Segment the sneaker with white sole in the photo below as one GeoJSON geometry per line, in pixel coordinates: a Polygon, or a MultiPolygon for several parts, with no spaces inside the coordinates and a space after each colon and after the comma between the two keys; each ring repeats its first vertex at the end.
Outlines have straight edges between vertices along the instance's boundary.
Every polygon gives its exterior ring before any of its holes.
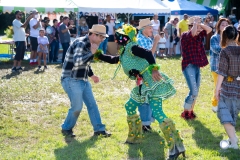
{"type": "Polygon", "coordinates": [[[10,70],[13,72],[16,72],[17,71],[16,67],[14,67],[10,70]]]}
{"type": "Polygon", "coordinates": [[[218,106],[214,107],[213,105],[212,110],[212,111],[216,113],[218,110],[218,106]]]}
{"type": "Polygon", "coordinates": [[[21,67],[17,67],[16,70],[19,71],[23,71],[23,68],[21,67]]]}
{"type": "Polygon", "coordinates": [[[230,144],[228,147],[228,148],[233,149],[238,149],[239,148],[237,143],[233,144],[230,144]]]}

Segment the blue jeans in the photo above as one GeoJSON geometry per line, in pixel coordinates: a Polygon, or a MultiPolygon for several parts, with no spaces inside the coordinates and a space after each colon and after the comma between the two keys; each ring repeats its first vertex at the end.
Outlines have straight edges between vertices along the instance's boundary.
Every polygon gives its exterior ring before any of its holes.
{"type": "Polygon", "coordinates": [[[70,42],[66,42],[68,43],[61,43],[62,45],[63,50],[62,57],[62,64],[64,62],[65,56],[68,49],[70,45],[70,42]]]}
{"type": "Polygon", "coordinates": [[[57,61],[59,48],[59,41],[55,40],[53,40],[50,45],[51,49],[50,55],[49,56],[49,60],[50,62],[55,61],[57,61]]]}
{"type": "Polygon", "coordinates": [[[189,64],[183,71],[183,73],[185,78],[190,91],[189,92],[188,96],[185,99],[184,109],[186,109],[188,110],[192,108],[192,105],[195,101],[198,95],[200,84],[200,79],[201,75],[200,72],[200,68],[198,66],[191,64],[189,64]]]}
{"type": "Polygon", "coordinates": [[[87,81],[80,80],[74,79],[70,77],[66,77],[61,79],[61,83],[64,90],[67,94],[70,100],[71,106],[69,110],[66,118],[63,124],[62,125],[62,129],[65,130],[70,130],[74,127],[79,116],[83,106],[83,102],[84,102],[87,108],[87,109],[94,132],[99,131],[105,131],[105,126],[106,125],[102,124],[100,115],[92,90],[91,84],[87,81]]]}
{"type": "Polygon", "coordinates": [[[141,122],[142,120],[142,125],[151,125],[152,113],[152,111],[149,104],[145,103],[140,106],[138,108],[140,114],[141,122]]]}
{"type": "Polygon", "coordinates": [[[104,54],[108,53],[107,52],[107,50],[108,38],[107,38],[102,42],[101,43],[99,47],[99,49],[103,50],[104,54]]]}

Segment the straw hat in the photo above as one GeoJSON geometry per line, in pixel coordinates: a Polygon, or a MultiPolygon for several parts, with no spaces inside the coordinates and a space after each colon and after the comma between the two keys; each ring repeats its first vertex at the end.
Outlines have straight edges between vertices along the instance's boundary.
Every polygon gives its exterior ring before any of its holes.
{"type": "Polygon", "coordinates": [[[106,33],[106,27],[104,25],[96,24],[95,25],[94,24],[90,30],[89,28],[89,32],[104,36],[104,37],[108,37],[108,35],[106,33]]]}
{"type": "Polygon", "coordinates": [[[192,18],[191,16],[188,20],[188,25],[192,25],[197,17],[198,19],[199,17],[199,23],[201,23],[200,17],[194,16],[192,18]]]}
{"type": "Polygon", "coordinates": [[[141,29],[147,26],[154,26],[151,22],[149,18],[145,18],[147,19],[141,19],[139,22],[139,26],[136,28],[140,30],[141,29]]]}

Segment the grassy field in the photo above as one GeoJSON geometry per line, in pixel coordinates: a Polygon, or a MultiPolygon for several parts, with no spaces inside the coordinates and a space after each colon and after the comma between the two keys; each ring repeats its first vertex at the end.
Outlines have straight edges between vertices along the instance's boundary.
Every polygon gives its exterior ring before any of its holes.
{"type": "MultiPolygon", "coordinates": [[[[69,106],[69,100],[60,83],[61,65],[49,65],[49,69],[45,72],[38,72],[36,67],[30,67],[27,62],[22,65],[26,68],[21,74],[11,73],[12,62],[0,63],[0,160],[28,159],[61,160],[99,160],[164,160],[167,156],[167,145],[162,145],[159,143],[163,138],[162,133],[159,133],[159,128],[157,122],[151,124],[155,132],[146,134],[143,143],[138,145],[128,145],[124,144],[127,136],[128,129],[124,104],[129,97],[130,89],[135,86],[135,82],[130,80],[120,71],[114,80],[111,79],[117,66],[99,62],[92,64],[93,72],[100,77],[101,81],[97,84],[92,83],[93,91],[98,104],[102,119],[107,128],[113,135],[109,138],[97,137],[99,138],[92,137],[93,133],[85,105],[82,111],[74,131],[77,136],[75,139],[64,138],[61,134],[61,125],[67,113],[69,106]]],[[[219,146],[220,140],[228,138],[216,115],[211,110],[211,101],[213,86],[209,66],[201,70],[202,74],[201,86],[199,96],[195,108],[198,118],[192,121],[186,121],[179,117],[183,109],[182,107],[185,97],[188,93],[188,89],[181,71],[181,62],[180,58],[156,60],[161,64],[161,70],[170,76],[175,82],[175,86],[177,90],[177,94],[173,97],[163,102],[163,107],[166,114],[176,122],[176,126],[181,132],[186,148],[187,159],[192,160],[240,160],[240,150],[221,150],[219,146]]],[[[236,128],[238,137],[240,135],[240,123],[238,123],[236,128]]]]}

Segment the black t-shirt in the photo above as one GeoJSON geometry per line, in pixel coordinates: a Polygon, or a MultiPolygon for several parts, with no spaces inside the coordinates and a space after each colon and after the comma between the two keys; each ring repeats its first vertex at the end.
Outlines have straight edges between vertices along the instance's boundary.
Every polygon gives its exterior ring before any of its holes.
{"type": "Polygon", "coordinates": [[[71,35],[72,34],[76,34],[77,32],[76,27],[71,28],[73,29],[69,29],[71,35]]]}

